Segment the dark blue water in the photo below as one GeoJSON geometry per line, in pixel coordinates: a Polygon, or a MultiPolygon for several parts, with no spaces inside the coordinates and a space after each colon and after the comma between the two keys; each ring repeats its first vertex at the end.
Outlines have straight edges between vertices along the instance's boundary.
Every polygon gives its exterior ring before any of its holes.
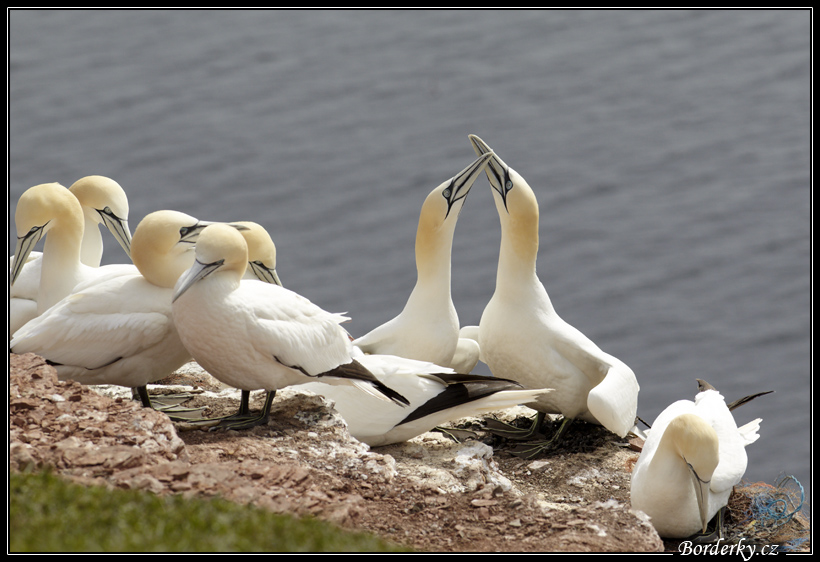
{"type": "MultiPolygon", "coordinates": [[[[145,214],[161,208],[179,209],[204,220],[255,220],[268,228],[277,244],[282,282],[329,310],[350,312],[350,332],[358,336],[400,312],[415,280],[413,249],[418,211],[427,192],[474,160],[467,134],[478,134],[534,187],[541,207],[539,274],[560,314],[634,369],[642,386],[638,413],[649,422],[671,401],[695,396],[695,377],[711,381],[728,399],[763,390],[777,391],[736,411],[740,423],[762,416],[761,439],[749,447],[748,479],[773,482],[781,471],[796,475],[809,491],[811,454],[811,382],[810,11],[39,11],[11,10],[9,18],[9,250],[14,248],[13,211],[18,196],[31,185],[57,180],[67,186],[84,175],[103,174],[118,180],[130,195],[132,231],[145,214]]],[[[453,295],[463,324],[476,324],[493,290],[500,231],[487,183],[478,181],[458,222],[453,258],[453,295]]],[[[127,260],[108,236],[105,263],[127,260]]]]}

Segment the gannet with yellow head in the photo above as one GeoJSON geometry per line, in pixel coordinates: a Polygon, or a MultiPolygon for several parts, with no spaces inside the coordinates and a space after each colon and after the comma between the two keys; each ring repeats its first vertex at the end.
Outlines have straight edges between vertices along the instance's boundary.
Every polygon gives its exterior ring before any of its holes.
{"type": "MultiPolygon", "coordinates": [[[[259,224],[251,221],[238,221],[231,224],[239,226],[248,248],[248,264],[243,279],[257,280],[283,286],[277,272],[276,246],[267,230],[259,224]]],[[[241,390],[240,405],[238,411],[234,414],[214,419],[202,419],[201,422],[223,425],[234,429],[249,428],[259,424],[268,419],[276,391],[268,391],[262,411],[257,414],[250,413],[250,390],[241,390]]]]}
{"type": "MultiPolygon", "coordinates": [[[[175,287],[173,299],[173,318],[182,341],[198,364],[223,383],[238,389],[250,391],[261,389],[268,391],[269,397],[279,388],[320,379],[331,384],[350,384],[384,399],[406,404],[406,399],[384,385],[351,356],[352,344],[341,323],[347,320],[346,316],[327,312],[303,297],[278,285],[243,279],[248,263],[247,243],[241,234],[232,228],[217,224],[204,229],[196,244],[195,264],[181,276],[175,287]]],[[[259,418],[255,423],[266,423],[266,419],[259,418]]]]}
{"type": "Polygon", "coordinates": [[[471,164],[454,177],[444,182],[428,194],[422,206],[417,231],[415,246],[417,281],[403,309],[399,315],[355,340],[354,344],[366,353],[392,355],[429,362],[465,373],[469,373],[478,361],[478,351],[474,341],[459,342],[459,320],[451,295],[451,257],[454,232],[459,215],[470,189],[489,161],[491,154],[482,154],[471,164]]]}
{"type": "Polygon", "coordinates": [[[81,261],[87,265],[96,266],[100,265],[103,252],[103,240],[100,232],[99,225],[105,225],[130,259],[130,250],[131,234],[128,226],[129,208],[128,200],[125,192],[118,182],[108,177],[97,175],[82,177],[69,187],[69,191],[73,193],[81,204],[84,217],[84,224],[81,254],[81,261]]]}
{"type": "MultiPolygon", "coordinates": [[[[534,192],[522,176],[493,153],[486,169],[501,225],[501,239],[495,291],[482,314],[478,334],[481,356],[495,376],[516,380],[526,388],[550,388],[554,390],[528,405],[539,412],[539,423],[544,413],[563,414],[564,420],[554,439],[560,438],[562,432],[573,419],[580,419],[601,425],[620,436],[625,436],[635,425],[639,386],[632,370],[617,358],[603,351],[586,336],[559,316],[536,272],[536,263],[539,244],[539,208],[534,192]]],[[[477,136],[471,134],[470,139],[477,154],[492,154],[492,149],[477,136]]],[[[533,447],[534,454],[540,447],[533,447]]]]}
{"type": "Polygon", "coordinates": [[[174,285],[178,278],[194,262],[193,243],[206,224],[184,213],[163,210],[149,214],[139,223],[131,242],[131,256],[139,273],[113,276],[102,281],[80,284],[76,290],[16,332],[9,343],[13,353],[33,352],[43,357],[56,368],[59,378],[63,380],[74,380],[83,384],[113,384],[140,389],[144,405],[149,405],[145,386],[168,375],[192,358],[178,337],[172,318],[171,301],[174,285]]]}
{"type": "Polygon", "coordinates": [[[759,438],[758,431],[761,420],[757,419],[739,428],[722,395],[710,385],[704,385],[693,401],[687,400],[677,401],[666,408],[651,425],[640,456],[633,470],[630,495],[632,508],[645,512],[660,536],[666,538],[684,538],[700,532],[705,533],[709,522],[728,502],[733,486],[739,483],[747,467],[746,446],[759,438]]]}

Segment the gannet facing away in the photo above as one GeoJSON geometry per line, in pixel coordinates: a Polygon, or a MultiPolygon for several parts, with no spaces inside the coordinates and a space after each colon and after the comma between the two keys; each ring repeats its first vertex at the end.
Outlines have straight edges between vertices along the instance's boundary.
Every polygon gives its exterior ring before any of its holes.
{"type": "Polygon", "coordinates": [[[761,420],[757,419],[739,428],[722,395],[708,384],[692,401],[680,400],[667,407],[652,424],[642,451],[632,473],[630,494],[632,507],[646,513],[660,536],[667,538],[682,538],[706,531],[708,523],[728,502],[733,486],[739,483],[747,467],[746,446],[759,438],[758,431],[761,420]]]}
{"type": "Polygon", "coordinates": [[[373,447],[403,442],[450,421],[500,410],[533,400],[550,390],[524,390],[514,381],[477,375],[461,374],[434,364],[390,355],[367,355],[360,352],[356,357],[366,368],[384,383],[408,399],[410,405],[402,407],[363,393],[352,387],[334,386],[321,383],[309,383],[301,387],[334,400],[336,409],[346,422],[351,436],[373,447]]]}
{"type": "MultiPolygon", "coordinates": [[[[165,377],[190,359],[191,355],[183,346],[174,327],[171,310],[171,299],[175,280],[194,262],[193,243],[205,224],[186,214],[174,211],[157,211],[146,216],[137,227],[131,243],[132,260],[140,273],[114,276],[103,281],[83,285],[38,317],[30,321],[14,334],[9,345],[14,353],[33,352],[43,357],[56,368],[60,379],[77,381],[83,384],[114,384],[143,390],[147,384],[165,377]]],[[[146,406],[147,393],[140,393],[146,406]]]]}
{"type": "Polygon", "coordinates": [[[351,357],[352,343],[340,324],[348,318],[327,312],[303,297],[278,285],[242,279],[248,263],[247,244],[241,234],[232,228],[217,224],[204,229],[196,244],[195,264],[181,276],[174,289],[173,316],[180,338],[198,364],[223,383],[242,390],[267,390],[270,396],[279,388],[320,379],[331,384],[350,384],[384,399],[407,404],[407,400],[383,384],[351,357]]]}
{"type": "Polygon", "coordinates": [[[465,169],[430,192],[422,206],[417,231],[415,246],[417,281],[400,315],[355,340],[354,344],[366,353],[395,355],[455,368],[462,372],[470,372],[478,360],[474,342],[466,341],[459,350],[456,364],[452,364],[459,345],[459,320],[451,296],[451,258],[454,230],[466,197],[475,181],[485,168],[492,154],[482,154],[465,169]]]}
{"type": "MultiPolygon", "coordinates": [[[[68,229],[80,230],[80,246],[79,261],[87,266],[95,268],[100,266],[103,249],[102,239],[98,227],[99,223],[104,223],[130,257],[130,234],[127,223],[128,215],[128,202],[124,191],[117,182],[102,176],[88,176],[77,181],[67,190],[79,200],[83,218],[83,225],[74,220],[65,217],[53,237],[64,236],[68,229]]],[[[50,212],[41,207],[51,191],[57,187],[66,190],[61,185],[53,183],[53,187],[34,187],[32,193],[24,193],[18,206],[24,207],[16,213],[16,222],[24,223],[18,230],[18,249],[10,260],[12,282],[9,292],[9,331],[10,335],[46,308],[42,307],[38,310],[43,253],[31,251],[47,229],[35,229],[43,219],[31,218],[37,212],[30,207],[37,206],[41,211],[50,212]],[[21,255],[21,247],[26,256],[21,255]]],[[[64,285],[54,289],[55,293],[46,297],[52,304],[67,293],[64,285]]],[[[51,211],[58,213],[68,212],[60,209],[63,203],[59,200],[51,211]]],[[[58,274],[55,266],[46,269],[53,276],[58,274]]],[[[47,286],[55,287],[54,281],[46,281],[47,286]]],[[[72,232],[68,236],[73,239],[78,233],[72,232]]]]}
{"type": "MultiPolygon", "coordinates": [[[[495,290],[481,317],[478,336],[481,356],[495,376],[516,380],[526,388],[550,388],[554,390],[528,406],[540,412],[562,414],[565,421],[553,440],[558,439],[568,423],[577,418],[601,425],[623,438],[635,425],[639,386],[632,370],[620,360],[603,351],[585,335],[558,316],[544,287],[535,272],[539,238],[539,210],[535,195],[525,179],[494,154],[486,169],[501,225],[501,241],[495,290]]],[[[476,153],[489,154],[492,150],[478,137],[471,134],[470,138],[476,153]]]]}

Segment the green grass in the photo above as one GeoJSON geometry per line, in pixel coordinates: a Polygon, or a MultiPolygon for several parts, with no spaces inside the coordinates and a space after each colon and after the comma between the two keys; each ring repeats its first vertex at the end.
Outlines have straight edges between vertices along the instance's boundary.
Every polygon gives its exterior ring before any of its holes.
{"type": "Polygon", "coordinates": [[[249,506],[241,506],[221,499],[187,499],[180,496],[158,496],[144,492],[81,486],[67,482],[48,472],[14,474],[9,475],[9,552],[394,552],[403,550],[374,536],[344,531],[328,523],[311,518],[298,518],[275,514],[249,506]]]}

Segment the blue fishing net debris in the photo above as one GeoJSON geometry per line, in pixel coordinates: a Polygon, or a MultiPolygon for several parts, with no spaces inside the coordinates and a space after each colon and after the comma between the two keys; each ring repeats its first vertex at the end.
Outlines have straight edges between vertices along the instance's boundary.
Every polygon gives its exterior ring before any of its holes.
{"type": "Polygon", "coordinates": [[[780,475],[774,485],[759,482],[747,485],[738,490],[739,494],[748,499],[748,505],[737,514],[738,529],[743,535],[778,544],[778,552],[794,552],[804,547],[809,539],[808,519],[802,510],[805,500],[804,486],[792,475],[780,475]],[[797,519],[797,524],[788,528],[787,525],[797,519]]]}

